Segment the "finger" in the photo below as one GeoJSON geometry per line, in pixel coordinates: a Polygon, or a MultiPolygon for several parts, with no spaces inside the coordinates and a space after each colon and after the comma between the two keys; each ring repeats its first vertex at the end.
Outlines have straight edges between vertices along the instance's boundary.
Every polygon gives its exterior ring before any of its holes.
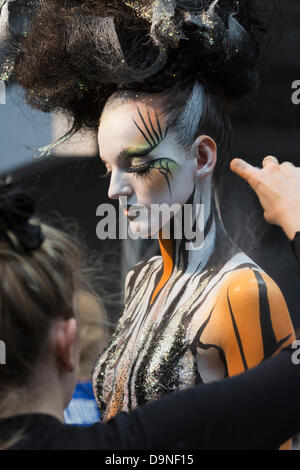
{"type": "Polygon", "coordinates": [[[289,168],[291,168],[295,167],[293,163],[288,161],[286,161],[282,163],[281,166],[289,168]]]}
{"type": "Polygon", "coordinates": [[[271,163],[279,165],[278,159],[276,157],[272,156],[269,156],[265,157],[262,163],[262,166],[265,167],[269,164],[271,164],[271,163]]]}
{"type": "Polygon", "coordinates": [[[244,179],[252,185],[253,181],[258,181],[260,173],[261,170],[258,169],[241,159],[236,158],[231,161],[230,166],[231,170],[238,175],[244,179]]]}

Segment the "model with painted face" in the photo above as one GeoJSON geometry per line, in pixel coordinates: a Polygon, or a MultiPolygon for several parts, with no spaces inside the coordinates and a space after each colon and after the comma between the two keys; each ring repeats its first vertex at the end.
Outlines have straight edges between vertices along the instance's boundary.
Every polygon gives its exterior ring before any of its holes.
{"type": "MultiPolygon", "coordinates": [[[[108,104],[104,110],[99,128],[99,143],[100,155],[107,168],[107,176],[111,176],[110,186],[108,194],[110,198],[115,199],[126,197],[126,201],[133,214],[133,208],[143,208],[150,214],[152,206],[165,204],[171,206],[175,203],[182,205],[187,201],[193,192],[194,184],[194,162],[192,158],[186,159],[185,154],[176,141],[176,135],[169,130],[167,123],[159,108],[159,100],[154,98],[146,97],[140,102],[128,102],[113,108],[108,104]]],[[[130,221],[130,227],[133,233],[137,232],[146,236],[154,235],[155,228],[150,226],[150,217],[136,217],[133,221],[127,206],[123,208],[130,221]]],[[[115,98],[113,94],[110,103],[115,98]]]]}
{"type": "MultiPolygon", "coordinates": [[[[208,135],[198,135],[187,150],[180,142],[179,124],[170,126],[158,95],[139,95],[128,101],[131,94],[118,92],[110,98],[102,114],[98,133],[100,153],[110,175],[109,198],[120,198],[126,196],[129,204],[150,208],[152,204],[204,204],[204,242],[198,250],[190,249],[191,241],[170,239],[159,238],[161,254],[136,266],[127,276],[125,308],[112,342],[100,357],[94,371],[94,385],[99,405],[107,420],[121,410],[130,410],[162,395],[190,386],[215,380],[247,370],[278,351],[294,339],[294,333],[285,302],[277,286],[260,268],[231,242],[222,224],[212,181],[217,158],[217,144],[208,135]]],[[[197,125],[205,113],[205,93],[201,84],[196,82],[181,118],[197,125]],[[191,112],[193,101],[198,103],[197,112],[191,112]]],[[[139,231],[151,233],[145,218],[139,231]]],[[[138,217],[128,223],[134,225],[139,223],[138,217]]]]}
{"type": "MultiPolygon", "coordinates": [[[[121,1],[68,0],[62,5],[58,0],[36,1],[38,8],[28,36],[22,39],[14,69],[15,77],[27,92],[27,102],[45,111],[63,110],[74,117],[73,127],[65,139],[84,126],[98,130],[100,155],[110,176],[109,198],[127,200],[124,210],[133,230],[149,236],[158,230],[161,255],[140,263],[127,275],[125,291],[125,307],[111,342],[98,359],[93,376],[95,393],[103,416],[108,420],[121,410],[130,410],[167,393],[236,374],[256,365],[293,341],[294,333],[287,308],[279,288],[260,268],[231,242],[222,224],[218,206],[219,180],[231,149],[230,109],[233,102],[255,87],[258,80],[258,64],[271,24],[275,25],[274,0],[267,4],[254,0],[198,0],[131,0],[121,1]],[[186,203],[193,206],[190,230],[195,229],[197,205],[204,205],[203,243],[195,249],[192,239],[163,238],[161,230],[168,220],[149,225],[149,217],[132,216],[131,207],[151,210],[152,205],[179,205],[181,213],[186,203]]],[[[11,64],[12,52],[4,64],[11,64]]],[[[176,215],[170,220],[175,229],[176,215]]]]}

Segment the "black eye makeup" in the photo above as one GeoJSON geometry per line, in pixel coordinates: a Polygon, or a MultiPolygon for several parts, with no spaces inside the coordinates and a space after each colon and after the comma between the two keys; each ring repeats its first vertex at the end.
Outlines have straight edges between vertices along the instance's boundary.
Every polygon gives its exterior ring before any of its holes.
{"type": "Polygon", "coordinates": [[[172,171],[175,171],[178,167],[177,163],[171,159],[164,157],[166,158],[160,158],[153,160],[149,162],[146,162],[138,166],[134,166],[134,167],[127,171],[133,173],[137,177],[142,177],[150,179],[150,173],[154,170],[158,171],[165,179],[169,189],[171,195],[170,177],[172,179],[172,171]]]}
{"type": "MultiPolygon", "coordinates": [[[[132,155],[128,155],[125,160],[131,160],[131,164],[128,169],[127,167],[127,172],[135,175],[135,174],[140,176],[150,171],[150,165],[151,161],[147,161],[138,154],[134,154],[132,155]],[[136,161],[136,164],[132,165],[132,161],[133,162],[136,161]]],[[[99,176],[102,178],[106,178],[110,177],[111,173],[111,170],[108,170],[106,174],[99,176]]]]}
{"type": "MultiPolygon", "coordinates": [[[[159,145],[166,136],[168,132],[168,127],[163,134],[160,120],[156,112],[154,120],[151,118],[149,110],[147,110],[147,116],[143,116],[138,106],[137,108],[140,121],[139,124],[134,118],[133,120],[134,124],[142,135],[146,143],[148,144],[146,148],[137,150],[129,149],[121,151],[118,157],[119,160],[123,160],[126,162],[124,166],[127,172],[138,178],[149,178],[151,170],[156,169],[164,176],[170,191],[170,184],[169,179],[172,175],[171,170],[172,166],[176,168],[177,164],[173,160],[166,158],[158,158],[154,160],[149,160],[150,155],[159,145]]],[[[101,178],[108,178],[111,174],[110,170],[101,178]]]]}
{"type": "Polygon", "coordinates": [[[147,174],[151,171],[152,165],[151,167],[151,162],[146,162],[139,165],[135,165],[131,167],[128,169],[128,173],[132,173],[134,176],[141,177],[147,174]]]}
{"type": "MultiPolygon", "coordinates": [[[[158,146],[166,136],[168,132],[168,127],[163,134],[161,123],[156,111],[154,119],[151,118],[149,109],[144,117],[139,107],[137,105],[137,109],[140,122],[139,123],[132,117],[133,121],[138,130],[142,135],[148,147],[138,151],[122,150],[118,156],[118,159],[130,160],[132,164],[128,167],[127,172],[132,174],[137,177],[144,177],[149,174],[150,170],[156,167],[154,163],[162,159],[152,160],[146,159],[152,151],[158,147],[158,146]]],[[[108,172],[101,177],[106,178],[111,175],[111,171],[106,171],[108,172]]]]}

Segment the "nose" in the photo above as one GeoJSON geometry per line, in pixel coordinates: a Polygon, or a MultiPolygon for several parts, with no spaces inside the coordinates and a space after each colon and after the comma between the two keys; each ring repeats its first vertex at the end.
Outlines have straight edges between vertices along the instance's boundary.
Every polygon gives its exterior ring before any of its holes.
{"type": "Polygon", "coordinates": [[[118,199],[122,196],[126,196],[128,197],[132,195],[133,194],[133,190],[131,186],[127,180],[126,179],[126,174],[124,174],[124,172],[116,170],[116,171],[112,170],[111,178],[108,193],[108,197],[111,199],[118,199]]]}

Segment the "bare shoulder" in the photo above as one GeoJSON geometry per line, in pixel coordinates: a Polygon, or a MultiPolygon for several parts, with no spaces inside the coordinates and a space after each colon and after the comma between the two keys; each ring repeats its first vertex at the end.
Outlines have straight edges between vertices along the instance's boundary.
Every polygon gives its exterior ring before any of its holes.
{"type": "Polygon", "coordinates": [[[248,335],[250,330],[256,331],[260,330],[264,332],[264,337],[274,332],[275,337],[290,339],[294,337],[294,331],[286,302],[280,288],[274,280],[262,270],[258,268],[247,268],[231,272],[219,291],[219,311],[223,318],[227,317],[232,322],[233,320],[237,328],[244,330],[248,335]],[[227,315],[223,314],[227,311],[227,315]]]}
{"type": "Polygon", "coordinates": [[[225,317],[224,312],[228,312],[227,317],[234,317],[243,321],[249,321],[249,318],[253,318],[258,315],[261,319],[265,317],[285,319],[290,325],[290,318],[287,305],[281,290],[275,281],[259,267],[252,267],[250,268],[236,269],[227,275],[218,290],[216,302],[216,309],[215,313],[223,318],[225,317]]]}
{"type": "Polygon", "coordinates": [[[255,268],[246,268],[233,271],[227,278],[222,289],[232,298],[237,299],[256,297],[260,295],[267,295],[269,299],[271,298],[284,299],[281,290],[275,281],[261,269],[259,267],[255,268]]]}

